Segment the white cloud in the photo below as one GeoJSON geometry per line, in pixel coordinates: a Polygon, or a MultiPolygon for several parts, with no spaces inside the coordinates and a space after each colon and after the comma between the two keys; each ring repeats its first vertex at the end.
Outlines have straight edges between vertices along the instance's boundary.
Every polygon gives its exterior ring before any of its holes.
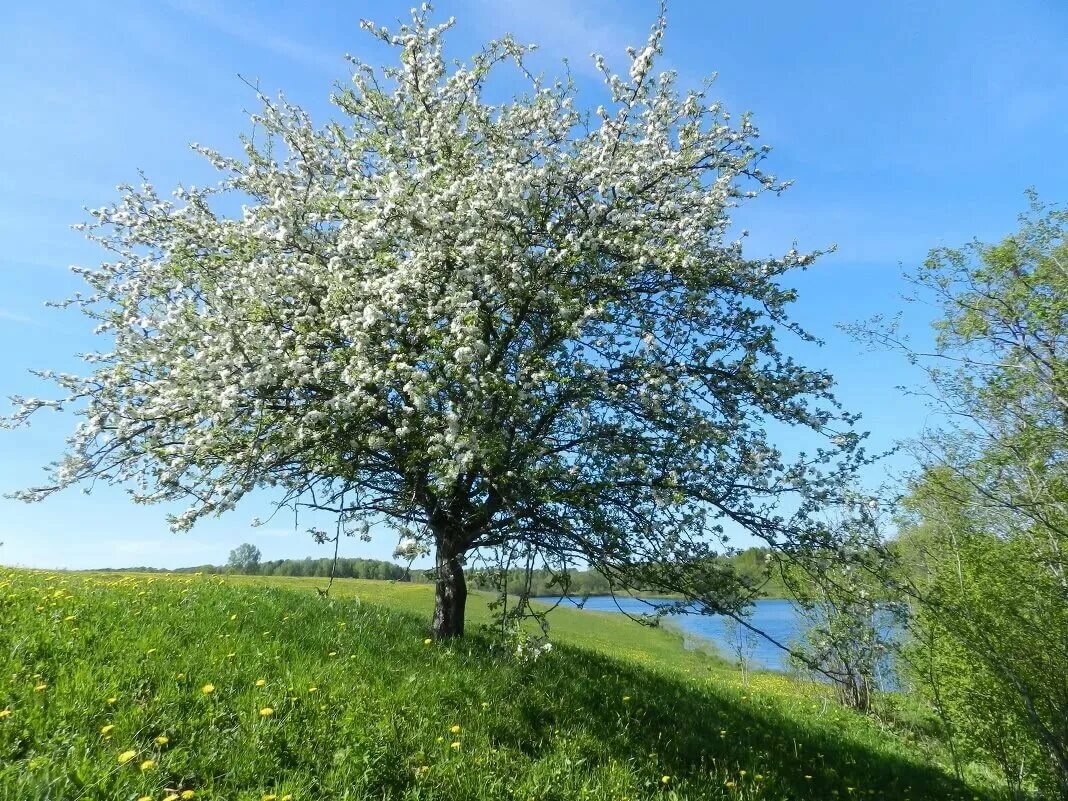
{"type": "Polygon", "coordinates": [[[255,15],[234,13],[218,4],[199,0],[166,0],[171,7],[208,25],[226,35],[308,66],[337,73],[342,69],[341,57],[324,52],[321,48],[306,44],[274,32],[269,26],[257,21],[255,15]]]}
{"type": "Polygon", "coordinates": [[[32,325],[36,323],[35,319],[20,314],[3,309],[0,309],[0,320],[2,320],[25,325],[32,325]]]}

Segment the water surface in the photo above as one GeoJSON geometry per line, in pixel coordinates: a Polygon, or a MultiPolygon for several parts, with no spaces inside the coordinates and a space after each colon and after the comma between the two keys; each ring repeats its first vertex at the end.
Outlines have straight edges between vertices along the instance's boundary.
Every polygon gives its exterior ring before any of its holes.
{"type": "MultiPolygon", "coordinates": [[[[720,655],[732,661],[738,661],[738,649],[743,648],[751,667],[784,671],[790,668],[788,654],[763,637],[736,631],[728,617],[693,614],[673,614],[664,619],[664,624],[681,631],[691,647],[703,643],[711,644],[720,655]]],[[[780,643],[791,646],[803,632],[805,621],[797,607],[786,599],[764,599],[755,602],[749,619],[752,625],[780,643]]],[[[592,596],[582,605],[584,609],[595,611],[624,612],[637,616],[651,612],[650,604],[656,604],[656,600],[644,600],[626,597],[592,596]]],[[[565,604],[579,607],[581,599],[560,599],[548,597],[537,599],[549,604],[560,600],[565,604]]]]}

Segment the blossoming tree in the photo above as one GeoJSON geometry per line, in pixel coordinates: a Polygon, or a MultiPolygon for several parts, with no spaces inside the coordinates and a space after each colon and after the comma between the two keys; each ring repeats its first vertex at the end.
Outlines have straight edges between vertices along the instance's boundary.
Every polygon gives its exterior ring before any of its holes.
{"type": "Polygon", "coordinates": [[[817,511],[834,500],[861,458],[851,419],[834,404],[829,375],[806,369],[780,351],[782,334],[810,338],[786,316],[793,294],[778,279],[814,258],[791,250],[781,258],[749,259],[729,234],[730,210],[745,199],[786,186],[758,168],[765,152],[747,115],[735,120],[701,91],[679,92],[672,72],[653,73],[665,30],[663,14],[621,77],[595,59],[604,76],[603,106],[584,112],[572,81],[545,82],[526,68],[530,48],[508,37],[491,42],[465,63],[451,64],[443,56],[443,36],[453,22],[433,26],[426,6],[394,32],[366,23],[365,29],[398,52],[399,66],[378,70],[353,59],[352,85],[333,96],[340,120],[318,128],[298,106],[265,97],[238,159],[195,145],[222,173],[215,188],[180,188],[169,201],[148,184],[126,187],[116,204],[93,211],[86,232],[111,252],[111,261],[82,273],[93,291],[70,301],[96,320],[110,347],[90,356],[87,376],[47,373],[64,391],[60,401],[17,398],[16,425],[40,408],[73,405],[82,418],[48,484],[20,493],[31,501],[78,482],[122,482],[139,502],[189,501],[171,522],[176,531],[229,509],[254,488],[275,488],[277,504],[331,510],[347,529],[387,521],[406,533],[406,547],[432,547],[436,560],[435,637],[462,635],[466,594],[464,567],[470,554],[497,551],[560,566],[579,564],[599,570],[618,588],[656,587],[697,601],[704,611],[737,611],[754,588],[716,557],[735,531],[747,531],[788,555],[825,542],[817,511]],[[766,431],[796,425],[820,440],[810,453],[783,454],[766,431]],[[512,69],[528,88],[508,103],[489,103],[486,81],[500,69],[512,69]],[[221,195],[244,202],[239,215],[221,213],[221,195]]]}

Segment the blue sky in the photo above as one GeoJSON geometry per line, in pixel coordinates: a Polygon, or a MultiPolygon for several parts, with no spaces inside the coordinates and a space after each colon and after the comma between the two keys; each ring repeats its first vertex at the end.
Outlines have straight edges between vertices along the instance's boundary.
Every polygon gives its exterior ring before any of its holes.
{"type": "MultiPolygon", "coordinates": [[[[764,197],[743,214],[755,255],[781,251],[796,241],[804,249],[839,247],[799,278],[796,317],[827,344],[796,351],[807,361],[834,371],[846,407],[861,412],[876,447],[916,434],[928,420],[925,408],[894,389],[918,379],[897,356],[865,353],[834,325],[900,309],[902,266],[916,264],[932,246],[999,237],[1011,231],[1029,185],[1051,202],[1068,200],[1068,47],[1068,5],[1060,0],[901,0],[891,3],[771,0],[741,6],[713,0],[672,0],[664,64],[678,70],[685,84],[718,71],[714,92],[733,111],[752,110],[772,153],[770,169],[797,184],[780,198],[764,197]]],[[[334,80],[346,80],[344,52],[375,61],[382,54],[357,27],[361,16],[386,24],[406,15],[409,3],[344,0],[308,4],[194,0],[78,4],[53,1],[9,7],[0,34],[0,269],[0,394],[47,394],[27,368],[78,369],[75,353],[92,349],[91,323],[80,315],[43,307],[81,288],[67,266],[98,262],[102,254],[68,227],[85,218],[82,208],[110,201],[116,184],[135,179],[140,168],[160,187],[211,180],[211,172],[186,146],[195,141],[233,152],[256,100],[236,74],[259,80],[265,90],[281,90],[324,122],[332,113],[327,98],[334,80]]],[[[254,531],[248,521],[268,508],[264,496],[183,536],[168,533],[163,508],[134,506],[120,491],[70,492],[33,506],[0,499],[0,563],[67,568],[144,564],[168,567],[224,560],[234,545],[255,540],[267,558],[324,554],[286,518],[254,531]]],[[[458,0],[436,4],[440,15],[458,17],[450,47],[457,57],[505,31],[541,46],[540,67],[550,75],[567,56],[582,88],[594,86],[588,53],[597,50],[623,68],[624,46],[643,42],[656,11],[654,1],[458,0]]],[[[57,456],[74,419],[53,414],[24,431],[0,434],[0,491],[7,492],[38,480],[40,467],[57,456]]],[[[382,535],[372,543],[344,542],[346,554],[388,557],[395,541],[382,535]]],[[[921,333],[930,310],[911,308],[906,323],[921,333]]]]}

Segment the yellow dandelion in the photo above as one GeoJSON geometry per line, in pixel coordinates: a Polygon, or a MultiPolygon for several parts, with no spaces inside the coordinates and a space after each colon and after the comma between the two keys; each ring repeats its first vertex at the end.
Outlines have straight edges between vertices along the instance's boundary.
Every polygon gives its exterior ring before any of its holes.
{"type": "Polygon", "coordinates": [[[140,765],[140,771],[147,771],[153,769],[156,765],[155,761],[151,759],[148,759],[143,761],[140,765]]]}
{"type": "Polygon", "coordinates": [[[661,784],[666,785],[670,784],[673,778],[669,775],[663,775],[661,778],[661,784]]]}
{"type": "Polygon", "coordinates": [[[260,717],[268,717],[273,716],[274,712],[273,708],[269,707],[264,707],[259,710],[260,717]]]}
{"type": "Polygon", "coordinates": [[[180,798],[184,801],[189,801],[195,797],[195,792],[192,790],[186,790],[181,793],[180,798]]]}
{"type": "Polygon", "coordinates": [[[739,775],[743,777],[748,774],[746,770],[740,770],[739,773],[739,775]]]}
{"type": "Polygon", "coordinates": [[[43,692],[49,686],[45,683],[38,683],[34,688],[34,692],[43,692]]]}
{"type": "Polygon", "coordinates": [[[161,801],[179,801],[180,797],[178,793],[170,793],[164,797],[161,801]]]}
{"type": "Polygon", "coordinates": [[[114,724],[109,724],[102,727],[100,731],[101,736],[108,736],[111,731],[115,728],[114,724]]]}
{"type": "Polygon", "coordinates": [[[318,691],[318,687],[316,686],[311,686],[307,689],[309,693],[314,693],[318,691]]]}
{"type": "Polygon", "coordinates": [[[424,639],[424,645],[428,646],[432,644],[432,642],[433,642],[431,638],[428,638],[424,639]]]}
{"type": "Polygon", "coordinates": [[[482,702],[481,706],[483,710],[484,709],[488,709],[490,705],[488,702],[482,702]]]}
{"type": "Polygon", "coordinates": [[[436,742],[439,743],[440,743],[444,742],[444,738],[440,736],[436,738],[436,742]]]}
{"type": "Polygon", "coordinates": [[[262,679],[258,679],[255,683],[255,686],[259,687],[263,687],[266,683],[265,679],[260,678],[262,679]]]}
{"type": "Polygon", "coordinates": [[[0,711],[0,721],[10,716],[12,712],[9,707],[4,709],[0,711]]]}
{"type": "Polygon", "coordinates": [[[203,694],[207,695],[213,693],[215,690],[215,686],[210,683],[204,685],[201,689],[203,694]]]}
{"type": "Polygon", "coordinates": [[[733,781],[727,781],[724,785],[729,788],[734,788],[737,784],[733,781]]]}
{"type": "Polygon", "coordinates": [[[135,758],[138,753],[134,750],[128,750],[123,752],[118,755],[117,760],[119,764],[125,764],[129,762],[135,758]]]}
{"type": "Polygon", "coordinates": [[[169,739],[166,735],[161,735],[154,738],[154,742],[158,745],[165,745],[169,743],[169,739]]]}
{"type": "Polygon", "coordinates": [[[459,741],[455,741],[451,743],[450,747],[454,749],[455,750],[459,750],[461,746],[461,744],[459,741]]]}
{"type": "Polygon", "coordinates": [[[153,801],[152,797],[145,795],[147,796],[142,796],[137,799],[137,801],[153,801]]]}
{"type": "Polygon", "coordinates": [[[230,616],[230,620],[233,621],[237,619],[238,615],[237,614],[233,614],[230,616]]]}
{"type": "Polygon", "coordinates": [[[450,732],[454,734],[459,734],[461,731],[461,726],[459,725],[454,725],[450,728],[450,732]]]}
{"type": "Polygon", "coordinates": [[[292,794],[287,794],[282,796],[279,800],[280,801],[293,801],[293,797],[292,794]]]}
{"type": "Polygon", "coordinates": [[[261,797],[261,801],[277,801],[277,796],[274,794],[265,794],[261,797]]]}

